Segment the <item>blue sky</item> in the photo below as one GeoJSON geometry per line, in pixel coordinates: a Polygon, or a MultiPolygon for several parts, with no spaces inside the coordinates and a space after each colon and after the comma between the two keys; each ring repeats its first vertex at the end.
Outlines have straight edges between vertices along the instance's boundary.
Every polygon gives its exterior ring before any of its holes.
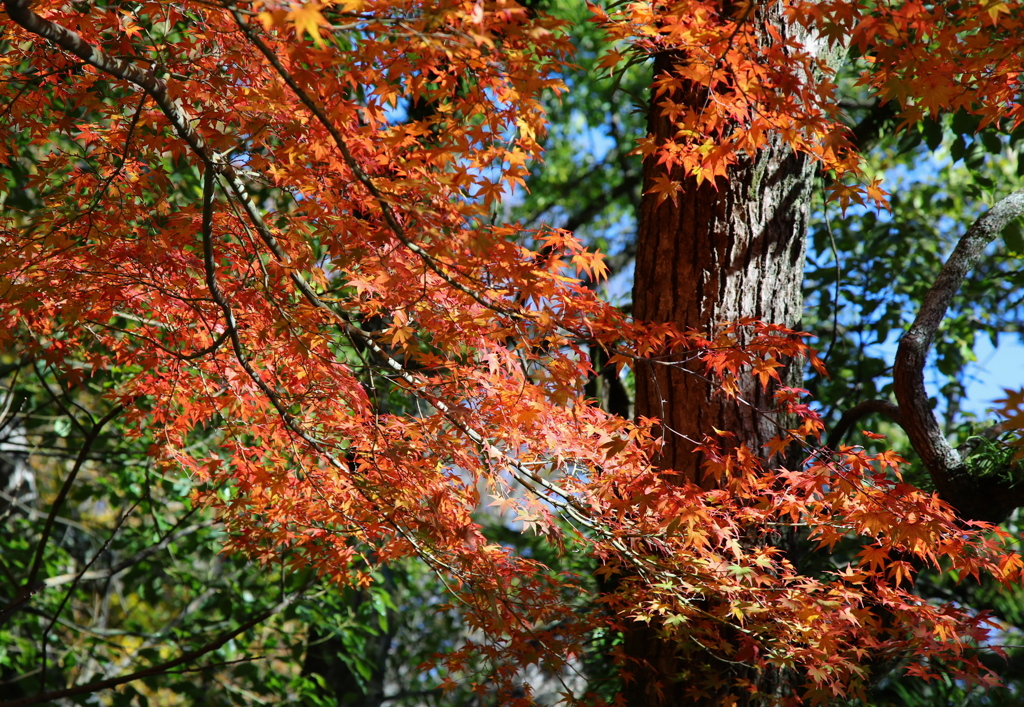
{"type": "Polygon", "coordinates": [[[1024,389],[1024,347],[1018,334],[1000,334],[998,347],[994,349],[988,338],[982,338],[974,349],[978,360],[970,365],[968,370],[967,393],[963,408],[982,417],[992,405],[992,400],[1003,396],[1003,388],[1014,390],[1024,389]]]}

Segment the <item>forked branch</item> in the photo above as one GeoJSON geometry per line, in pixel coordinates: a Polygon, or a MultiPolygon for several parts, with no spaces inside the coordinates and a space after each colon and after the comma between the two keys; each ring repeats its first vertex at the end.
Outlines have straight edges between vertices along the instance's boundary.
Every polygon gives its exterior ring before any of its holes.
{"type": "Polygon", "coordinates": [[[925,297],[914,323],[900,341],[894,369],[894,387],[901,418],[900,423],[907,433],[914,448],[920,456],[942,498],[956,507],[964,518],[997,521],[1003,519],[1010,511],[1024,503],[1024,487],[1016,490],[990,488],[995,480],[982,480],[972,477],[961,454],[950,445],[930,407],[923,374],[928,351],[934,340],[938,328],[968,272],[974,267],[988,246],[1010,221],[1024,213],[1024,190],[1020,190],[1005,197],[977,219],[960,240],[925,297]]]}

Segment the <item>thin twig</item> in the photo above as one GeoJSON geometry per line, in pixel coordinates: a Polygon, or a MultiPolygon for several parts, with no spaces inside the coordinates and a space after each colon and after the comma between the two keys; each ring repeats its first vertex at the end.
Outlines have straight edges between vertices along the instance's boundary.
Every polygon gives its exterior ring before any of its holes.
{"type": "Polygon", "coordinates": [[[99,420],[86,436],[75,463],[65,479],[57,496],[51,507],[37,546],[35,555],[28,577],[20,594],[13,603],[0,612],[0,619],[5,618],[13,609],[21,604],[43,587],[42,583],[36,584],[36,579],[41,568],[45,548],[56,520],[57,514],[65,501],[77,475],[88,457],[88,453],[105,425],[117,417],[127,408],[123,405],[117,405],[99,420]]]}
{"type": "Polygon", "coordinates": [[[41,649],[40,654],[41,666],[40,689],[46,690],[47,668],[47,648],[49,634],[82,579],[89,569],[107,549],[126,520],[138,506],[141,500],[134,503],[121,517],[102,545],[84,567],[82,572],[73,578],[72,585],[64,595],[61,601],[43,632],[40,642],[41,649]]]}
{"type": "Polygon", "coordinates": [[[302,596],[309,587],[309,583],[305,587],[281,600],[278,604],[258,614],[235,628],[222,633],[212,641],[194,650],[184,653],[177,658],[129,674],[54,691],[41,693],[16,700],[0,703],[0,707],[23,707],[50,702],[78,695],[94,693],[141,679],[165,674],[172,669],[189,663],[219,648],[237,636],[254,627],[286,608],[302,596]]]}

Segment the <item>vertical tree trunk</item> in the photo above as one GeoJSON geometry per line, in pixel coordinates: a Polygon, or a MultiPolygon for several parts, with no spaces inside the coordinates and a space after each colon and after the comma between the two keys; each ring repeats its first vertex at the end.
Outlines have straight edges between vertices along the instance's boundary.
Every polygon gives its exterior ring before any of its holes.
{"type": "MultiPolygon", "coordinates": [[[[669,176],[685,185],[676,201],[646,194],[665,167],[649,156],[644,165],[644,197],[641,203],[633,303],[635,318],[710,332],[717,323],[749,317],[796,328],[802,314],[801,292],[812,168],[810,162],[778,141],[755,158],[732,168],[727,181],[698,184],[678,173],[669,176]]],[[[698,361],[674,366],[651,363],[636,370],[636,415],[660,418],[664,443],[658,465],[678,472],[680,480],[708,486],[711,482],[702,476],[701,459],[693,447],[715,428],[729,431],[756,452],[778,430],[754,408],[769,410],[771,392],[765,393],[752,380],[743,382],[740,396],[754,407],[715,394],[715,385],[688,371],[703,374],[698,361]]],[[[658,638],[657,627],[638,626],[625,637],[626,654],[637,666],[632,670],[637,679],[625,688],[628,707],[696,704],[686,677],[686,665],[676,654],[675,646],[658,638]]],[[[648,132],[660,143],[673,137],[677,131],[659,106],[660,99],[651,101],[648,132]]],[[[685,60],[679,54],[660,54],[655,61],[655,78],[685,60]]]]}

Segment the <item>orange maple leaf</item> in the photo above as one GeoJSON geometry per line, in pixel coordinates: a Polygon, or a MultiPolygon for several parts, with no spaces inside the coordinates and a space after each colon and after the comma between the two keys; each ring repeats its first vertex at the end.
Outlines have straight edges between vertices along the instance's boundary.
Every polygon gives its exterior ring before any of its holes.
{"type": "Polygon", "coordinates": [[[645,193],[658,194],[658,204],[662,203],[667,199],[671,198],[673,203],[677,203],[678,195],[682,189],[682,183],[678,181],[673,180],[666,175],[659,175],[654,178],[654,185],[645,193]]]}

